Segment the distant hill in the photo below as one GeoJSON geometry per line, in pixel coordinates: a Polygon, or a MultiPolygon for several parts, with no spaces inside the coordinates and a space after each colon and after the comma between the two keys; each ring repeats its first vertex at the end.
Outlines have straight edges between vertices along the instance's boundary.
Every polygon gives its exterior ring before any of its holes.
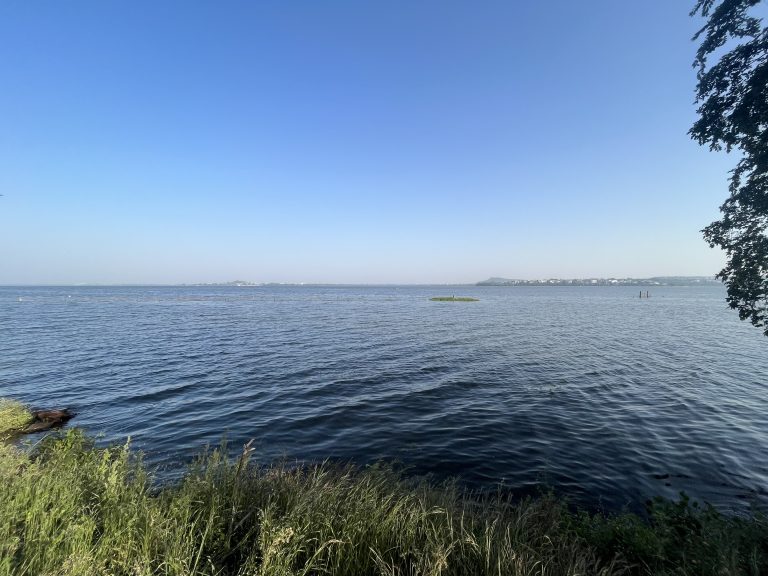
{"type": "Polygon", "coordinates": [[[596,278],[562,279],[555,278],[531,280],[513,279],[494,277],[477,283],[476,286],[611,286],[615,285],[634,286],[684,286],[707,285],[720,285],[721,283],[713,277],[699,276],[661,276],[648,278],[596,278]]]}

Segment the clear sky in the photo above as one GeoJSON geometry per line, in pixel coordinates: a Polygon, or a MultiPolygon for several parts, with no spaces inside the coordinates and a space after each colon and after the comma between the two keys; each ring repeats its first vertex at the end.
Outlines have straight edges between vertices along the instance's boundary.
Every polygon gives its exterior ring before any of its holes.
{"type": "Polygon", "coordinates": [[[0,283],[164,283],[245,280],[289,282],[390,283],[472,282],[495,276],[520,278],[715,274],[725,259],[702,240],[699,230],[717,217],[735,158],[698,147],[686,134],[695,117],[692,35],[701,23],[688,16],[694,0],[544,2],[412,0],[356,1],[3,1],[0,10],[0,283]]]}

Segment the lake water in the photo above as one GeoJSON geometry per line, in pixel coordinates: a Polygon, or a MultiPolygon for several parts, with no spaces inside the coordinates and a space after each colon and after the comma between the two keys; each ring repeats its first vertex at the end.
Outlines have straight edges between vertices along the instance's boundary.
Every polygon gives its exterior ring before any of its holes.
{"type": "Polygon", "coordinates": [[[522,495],[546,483],[586,505],[636,506],[651,495],[674,496],[681,490],[726,509],[742,509],[753,501],[768,503],[768,340],[726,307],[722,287],[651,287],[651,299],[639,299],[637,287],[0,287],[0,393],[40,407],[71,407],[79,413],[74,423],[113,442],[129,437],[156,464],[171,468],[226,433],[234,446],[255,437],[258,457],[265,462],[282,456],[303,461],[331,458],[365,463],[382,459],[399,461],[415,472],[459,477],[473,487],[492,488],[501,483],[522,495]],[[450,295],[479,297],[475,303],[430,302],[429,296],[450,295]]]}

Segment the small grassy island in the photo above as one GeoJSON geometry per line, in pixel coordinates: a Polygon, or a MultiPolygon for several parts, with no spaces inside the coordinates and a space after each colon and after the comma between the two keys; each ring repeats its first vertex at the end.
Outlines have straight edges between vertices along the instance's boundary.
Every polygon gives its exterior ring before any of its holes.
{"type": "MultiPolygon", "coordinates": [[[[439,484],[403,476],[385,464],[362,467],[326,463],[301,467],[278,464],[259,466],[249,462],[252,450],[247,444],[237,459],[228,458],[226,446],[202,453],[174,483],[157,485],[138,453],[126,446],[100,448],[78,428],[47,435],[30,449],[0,442],[0,575],[296,575],[604,575],[755,575],[768,573],[768,525],[763,515],[737,519],[687,501],[654,500],[646,517],[629,514],[609,515],[573,510],[564,499],[551,494],[520,500],[500,491],[489,494],[468,493],[453,482],[439,484]]],[[[12,421],[2,419],[0,432],[12,421]]]]}
{"type": "Polygon", "coordinates": [[[430,301],[449,302],[476,302],[480,300],[474,298],[468,297],[442,296],[440,297],[434,297],[430,298],[430,301]]]}

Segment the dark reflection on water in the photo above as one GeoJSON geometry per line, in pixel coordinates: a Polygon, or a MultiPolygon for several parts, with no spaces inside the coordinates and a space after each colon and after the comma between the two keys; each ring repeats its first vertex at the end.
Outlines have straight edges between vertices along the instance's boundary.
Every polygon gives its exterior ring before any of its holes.
{"type": "Polygon", "coordinates": [[[0,393],[40,406],[71,406],[80,413],[75,423],[112,441],[129,437],[158,465],[185,461],[205,443],[217,443],[225,432],[234,445],[256,437],[261,459],[349,459],[362,463],[384,458],[399,460],[416,471],[458,476],[474,486],[492,487],[501,482],[522,494],[545,482],[585,504],[615,508],[639,503],[652,494],[675,496],[679,490],[726,508],[741,508],[753,500],[768,502],[768,341],[726,308],[720,287],[655,288],[647,301],[636,298],[636,288],[604,287],[481,288],[375,287],[124,287],[0,288],[0,293],[0,393]],[[481,298],[475,303],[429,302],[428,297],[445,293],[481,298]]]}

